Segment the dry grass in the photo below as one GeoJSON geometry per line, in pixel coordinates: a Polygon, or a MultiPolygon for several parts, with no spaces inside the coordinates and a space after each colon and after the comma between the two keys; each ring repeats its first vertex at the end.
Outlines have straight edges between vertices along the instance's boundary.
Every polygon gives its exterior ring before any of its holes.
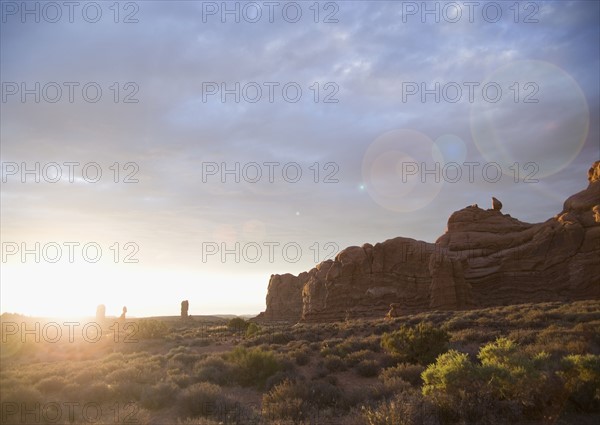
{"type": "MultiPolygon", "coordinates": [[[[600,416],[600,389],[586,381],[600,352],[600,301],[528,304],[458,312],[431,312],[385,320],[354,320],[340,323],[263,326],[249,328],[241,322],[228,327],[226,321],[177,320],[162,318],[136,323],[137,335],[133,338],[110,329],[111,323],[103,324],[101,339],[91,342],[76,332],[74,340],[69,341],[67,332],[60,341],[35,340],[33,335],[14,334],[8,323],[29,322],[28,329],[34,329],[33,319],[3,315],[2,320],[2,365],[0,383],[3,423],[86,423],[100,411],[99,423],[113,423],[134,419],[140,424],[281,424],[302,423],[356,425],[388,423],[385,418],[402,417],[402,423],[447,423],[453,416],[436,404],[435,399],[422,394],[424,364],[408,364],[403,356],[382,349],[382,336],[427,322],[449,334],[448,349],[467,354],[477,368],[479,349],[503,336],[515,342],[526,358],[543,358],[542,370],[560,401],[560,410],[537,404],[536,416],[516,418],[532,422],[578,423],[593,422],[600,416]],[[62,418],[53,422],[56,411],[62,412],[62,418]]],[[[476,423],[496,420],[481,406],[464,404],[476,423]]],[[[489,406],[510,406],[505,400],[488,399],[489,406]]]]}

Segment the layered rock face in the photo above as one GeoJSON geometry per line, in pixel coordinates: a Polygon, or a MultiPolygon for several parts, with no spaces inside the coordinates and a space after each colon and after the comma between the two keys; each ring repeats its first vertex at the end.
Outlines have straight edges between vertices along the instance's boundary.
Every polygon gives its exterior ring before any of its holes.
{"type": "Polygon", "coordinates": [[[259,314],[255,319],[259,321],[275,322],[277,321],[296,322],[300,320],[302,313],[302,288],[309,274],[305,272],[297,276],[290,274],[276,275],[272,275],[269,282],[266,300],[267,307],[266,311],[259,314]]]}
{"type": "Polygon", "coordinates": [[[298,275],[273,275],[269,283],[266,311],[257,318],[268,321],[329,321],[360,317],[381,317],[387,313],[391,316],[432,309],[458,309],[518,303],[600,298],[600,160],[588,172],[588,187],[565,201],[563,211],[545,222],[537,224],[524,223],[501,212],[502,203],[494,198],[492,209],[484,210],[475,205],[453,213],[449,219],[447,231],[433,244],[400,237],[373,245],[346,248],[332,260],[324,261],[308,272],[298,275]]]}

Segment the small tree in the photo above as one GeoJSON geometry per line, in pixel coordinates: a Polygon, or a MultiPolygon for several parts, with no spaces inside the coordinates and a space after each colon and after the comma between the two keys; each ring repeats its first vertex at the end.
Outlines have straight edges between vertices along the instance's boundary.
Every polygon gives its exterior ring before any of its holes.
{"type": "Polygon", "coordinates": [[[448,349],[449,335],[446,331],[435,327],[431,324],[422,322],[415,327],[408,327],[404,325],[399,329],[391,333],[386,333],[382,335],[381,346],[387,351],[398,356],[401,362],[418,363],[425,365],[434,362],[437,356],[443,353],[448,349]]]}

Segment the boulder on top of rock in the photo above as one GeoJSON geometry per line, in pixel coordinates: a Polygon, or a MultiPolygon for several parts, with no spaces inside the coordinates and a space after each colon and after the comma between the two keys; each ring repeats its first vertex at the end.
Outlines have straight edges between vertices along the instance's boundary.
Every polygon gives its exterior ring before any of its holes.
{"type": "Polygon", "coordinates": [[[497,198],[493,197],[492,198],[492,209],[496,211],[500,211],[501,210],[503,205],[502,204],[497,198]]]}

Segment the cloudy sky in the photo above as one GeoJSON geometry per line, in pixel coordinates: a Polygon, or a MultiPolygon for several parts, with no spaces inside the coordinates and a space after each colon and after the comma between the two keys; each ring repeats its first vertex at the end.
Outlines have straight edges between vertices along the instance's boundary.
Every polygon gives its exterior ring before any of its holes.
{"type": "Polygon", "coordinates": [[[98,303],[106,304],[108,314],[118,314],[124,304],[133,316],[178,314],[180,300],[189,299],[191,314],[233,313],[248,314],[262,311],[271,273],[300,273],[348,246],[403,236],[432,242],[444,232],[449,214],[473,203],[489,209],[492,195],[504,202],[503,212],[528,222],[544,221],[559,212],[566,197],[586,187],[586,170],[599,156],[599,3],[588,1],[532,2],[416,2],[384,1],[295,2],[201,2],[189,1],[81,2],[72,7],[62,2],[1,2],[1,151],[2,171],[1,210],[1,311],[60,316],[93,314],[98,303]]]}

